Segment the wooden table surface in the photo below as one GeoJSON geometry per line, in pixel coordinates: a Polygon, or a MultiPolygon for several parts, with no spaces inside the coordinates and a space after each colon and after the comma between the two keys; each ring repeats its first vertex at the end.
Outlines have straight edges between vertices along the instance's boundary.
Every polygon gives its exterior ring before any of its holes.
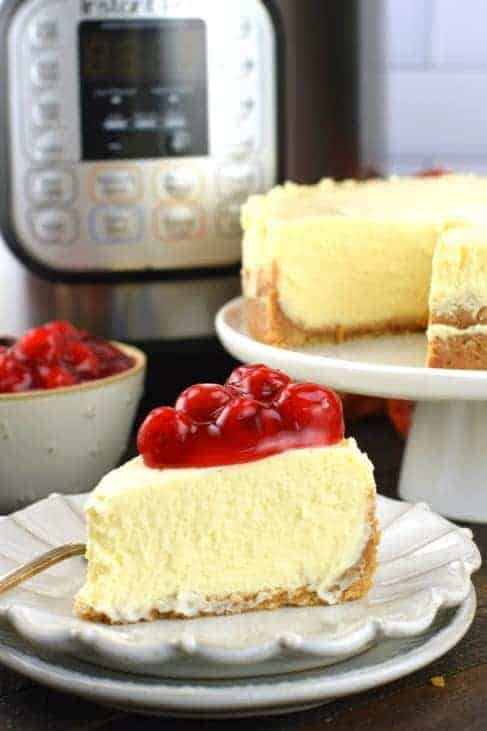
{"type": "MultiPolygon", "coordinates": [[[[375,690],[346,698],[307,712],[276,717],[226,721],[193,721],[147,718],[103,708],[82,700],[46,689],[0,666],[0,731],[152,731],[163,729],[174,731],[215,731],[228,728],[245,731],[259,729],[303,731],[318,731],[322,729],[373,731],[426,731],[440,729],[470,731],[487,729],[487,568],[482,568],[474,579],[478,595],[478,612],[472,628],[462,642],[444,657],[428,667],[406,678],[375,690]],[[445,688],[434,688],[429,680],[434,676],[445,676],[445,688]]],[[[350,426],[349,431],[369,454],[375,464],[378,489],[383,494],[395,498],[398,474],[403,450],[403,440],[397,436],[386,418],[379,415],[350,426]]],[[[475,537],[483,555],[487,550],[487,526],[473,526],[475,537]]],[[[182,368],[166,392],[192,381],[182,368]]],[[[228,364],[222,357],[214,368],[209,367],[206,378],[218,379],[220,369],[228,364]]]]}

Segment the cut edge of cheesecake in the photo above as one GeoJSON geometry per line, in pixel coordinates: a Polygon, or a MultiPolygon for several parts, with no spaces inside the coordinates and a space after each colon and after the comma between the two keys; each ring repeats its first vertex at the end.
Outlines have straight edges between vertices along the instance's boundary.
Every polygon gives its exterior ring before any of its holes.
{"type": "MultiPolygon", "coordinates": [[[[345,564],[343,574],[336,576],[332,583],[318,586],[310,582],[301,586],[265,588],[265,583],[254,593],[237,592],[215,595],[210,592],[182,595],[170,600],[171,607],[155,607],[159,600],[149,602],[145,612],[136,611],[133,617],[125,608],[121,617],[118,610],[104,610],[103,600],[83,590],[88,586],[88,581],[75,599],[74,610],[84,620],[109,624],[120,624],[165,619],[193,618],[207,616],[219,616],[261,610],[269,610],[284,607],[314,606],[340,603],[359,599],[365,596],[370,589],[377,564],[377,547],[381,537],[376,518],[376,491],[372,465],[366,456],[358,448],[353,439],[347,439],[334,446],[318,448],[320,452],[336,449],[343,452],[343,460],[351,458],[357,467],[349,480],[359,479],[362,483],[361,496],[364,513],[362,520],[364,535],[364,543],[359,557],[352,566],[345,564]]],[[[278,456],[247,464],[254,465],[278,458],[278,456]]],[[[304,454],[307,450],[297,449],[286,453],[304,454]]],[[[346,463],[331,457],[333,465],[346,463]]],[[[107,496],[105,491],[102,510],[107,496]]],[[[345,478],[342,472],[342,485],[345,478]]],[[[90,512],[88,512],[90,529],[90,512]]]]}
{"type": "Polygon", "coordinates": [[[440,236],[433,258],[433,269],[430,296],[430,315],[427,333],[428,343],[427,365],[432,368],[451,369],[487,370],[487,226],[471,226],[449,229],[440,236]]]}
{"type": "MultiPolygon", "coordinates": [[[[201,608],[197,615],[188,615],[172,611],[168,612],[152,611],[149,617],[137,621],[143,622],[154,621],[161,619],[194,619],[200,617],[225,616],[256,611],[271,610],[288,607],[323,606],[354,601],[366,596],[370,590],[377,565],[377,547],[380,541],[380,533],[375,517],[375,510],[371,508],[369,522],[371,534],[358,564],[346,572],[339,584],[329,590],[330,597],[328,601],[324,599],[315,591],[303,586],[294,591],[278,590],[263,591],[253,595],[242,595],[236,594],[221,598],[208,597],[206,601],[210,609],[201,608]]],[[[74,607],[76,614],[83,620],[110,625],[125,624],[122,620],[114,621],[106,614],[95,611],[80,600],[76,600],[74,607]]]]}

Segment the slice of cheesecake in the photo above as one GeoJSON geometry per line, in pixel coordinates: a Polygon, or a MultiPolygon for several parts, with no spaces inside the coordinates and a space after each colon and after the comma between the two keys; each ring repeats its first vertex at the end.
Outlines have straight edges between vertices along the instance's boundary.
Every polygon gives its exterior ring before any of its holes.
{"type": "Polygon", "coordinates": [[[88,569],[86,583],[76,598],[76,611],[82,618],[111,623],[124,623],[166,617],[190,617],[225,614],[287,606],[330,604],[360,598],[369,591],[376,564],[378,533],[375,516],[376,492],[372,465],[353,440],[344,440],[340,402],[332,391],[310,384],[291,384],[283,374],[260,367],[239,370],[225,387],[196,386],[181,396],[174,409],[162,408],[149,415],[138,436],[142,455],[106,476],[91,496],[87,509],[88,533],[88,569]]]}
{"type": "Polygon", "coordinates": [[[429,367],[482,370],[487,368],[487,226],[450,229],[440,237],[434,255],[430,299],[430,320],[428,330],[428,363],[429,367]]]}
{"type": "Polygon", "coordinates": [[[243,208],[242,221],[244,230],[242,279],[248,330],[259,340],[276,345],[300,345],[308,340],[319,339],[340,341],[357,335],[425,330],[428,320],[428,302],[434,249],[441,232],[452,226],[487,221],[487,178],[464,175],[446,175],[441,177],[399,178],[361,182],[347,181],[342,183],[326,180],[315,186],[301,186],[290,184],[276,188],[266,195],[252,196],[243,208]]]}

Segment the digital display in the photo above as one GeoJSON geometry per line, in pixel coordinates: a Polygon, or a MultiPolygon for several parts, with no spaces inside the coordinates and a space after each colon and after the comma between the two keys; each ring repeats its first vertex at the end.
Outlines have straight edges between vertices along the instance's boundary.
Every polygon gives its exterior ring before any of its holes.
{"type": "Polygon", "coordinates": [[[172,20],[88,21],[81,23],[79,29],[80,77],[82,108],[83,158],[87,160],[208,155],[208,115],[206,26],[202,20],[193,19],[172,20]]]}

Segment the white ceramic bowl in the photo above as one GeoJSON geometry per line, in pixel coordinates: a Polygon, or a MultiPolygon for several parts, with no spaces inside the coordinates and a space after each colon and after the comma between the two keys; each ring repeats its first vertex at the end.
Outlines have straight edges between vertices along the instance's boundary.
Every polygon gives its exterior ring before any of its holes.
{"type": "Polygon", "coordinates": [[[137,408],[143,389],[146,360],[145,355],[137,349],[120,343],[114,343],[120,350],[135,359],[135,365],[128,370],[114,376],[70,387],[46,391],[37,390],[18,394],[0,394],[0,514],[12,511],[55,492],[66,493],[79,493],[92,489],[104,474],[116,465],[126,447],[137,408]]]}

